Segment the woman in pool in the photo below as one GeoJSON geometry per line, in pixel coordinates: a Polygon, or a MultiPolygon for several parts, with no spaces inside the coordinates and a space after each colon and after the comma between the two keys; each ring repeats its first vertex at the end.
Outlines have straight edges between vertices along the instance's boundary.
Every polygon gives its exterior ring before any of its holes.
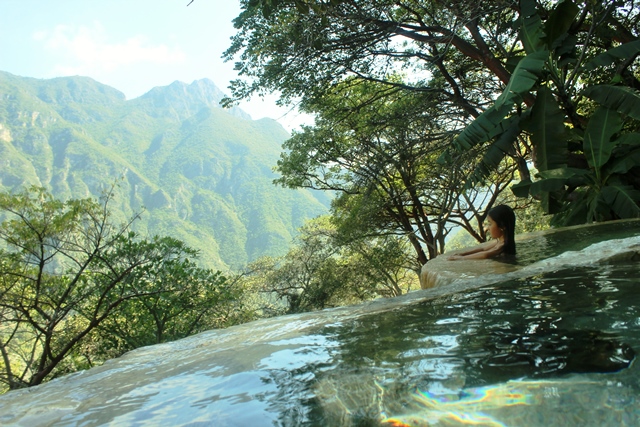
{"type": "Polygon", "coordinates": [[[489,233],[496,242],[491,242],[463,252],[450,256],[448,260],[481,259],[494,258],[503,254],[508,255],[516,255],[516,247],[514,237],[514,232],[516,219],[513,211],[508,205],[499,205],[489,210],[487,216],[489,233]]]}

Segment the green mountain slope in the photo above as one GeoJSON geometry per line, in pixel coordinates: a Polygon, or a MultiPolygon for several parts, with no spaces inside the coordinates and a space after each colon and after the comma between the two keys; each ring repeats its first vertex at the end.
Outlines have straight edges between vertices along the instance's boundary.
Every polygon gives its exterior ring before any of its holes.
{"type": "Polygon", "coordinates": [[[216,268],[236,268],[263,255],[280,255],[286,251],[296,230],[305,220],[326,212],[329,200],[321,194],[284,189],[273,185],[273,167],[278,159],[282,143],[289,135],[275,120],[265,119],[254,121],[239,109],[224,110],[217,105],[224,94],[209,80],[198,80],[189,85],[179,82],[153,89],[139,98],[127,101],[121,92],[86,77],[73,77],[44,80],[21,77],[0,71],[0,188],[15,191],[30,185],[44,186],[59,198],[98,196],[116,180],[120,180],[115,217],[123,220],[144,207],[145,211],[134,228],[142,233],[173,236],[200,250],[204,264],[216,268]]]}

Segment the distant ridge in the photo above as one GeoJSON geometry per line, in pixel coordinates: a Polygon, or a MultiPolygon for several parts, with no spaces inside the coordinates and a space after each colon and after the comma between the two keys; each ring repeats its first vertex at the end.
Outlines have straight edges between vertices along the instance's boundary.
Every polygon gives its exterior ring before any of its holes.
{"type": "MultiPolygon", "coordinates": [[[[149,101],[153,103],[153,107],[160,111],[170,110],[187,117],[197,112],[202,108],[220,108],[220,102],[226,95],[209,79],[194,80],[191,84],[187,84],[180,81],[175,81],[168,86],[160,87],[156,87],[136,99],[142,101],[149,101]]],[[[226,111],[233,115],[247,120],[251,120],[251,116],[239,108],[235,107],[226,111]]]]}
{"type": "Polygon", "coordinates": [[[285,189],[271,184],[275,176],[272,169],[278,160],[282,144],[289,136],[281,125],[270,119],[254,121],[239,108],[225,110],[218,105],[224,94],[211,80],[203,79],[188,84],[177,81],[167,86],[156,87],[138,98],[127,100],[122,92],[87,77],[64,77],[44,80],[17,76],[0,71],[0,156],[3,166],[0,170],[0,189],[14,191],[33,185],[43,186],[60,198],[97,196],[119,178],[116,217],[124,219],[144,207],[146,211],[134,227],[141,233],[173,236],[200,250],[204,264],[220,269],[237,268],[263,255],[281,255],[286,251],[297,229],[306,220],[326,212],[330,201],[323,194],[285,189]]]}

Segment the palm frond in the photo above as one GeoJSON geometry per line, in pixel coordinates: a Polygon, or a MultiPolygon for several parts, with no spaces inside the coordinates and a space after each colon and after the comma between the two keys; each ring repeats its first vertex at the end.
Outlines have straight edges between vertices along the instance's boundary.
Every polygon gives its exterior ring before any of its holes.
{"type": "Polygon", "coordinates": [[[535,162],[537,169],[541,171],[559,168],[564,166],[568,155],[568,147],[564,125],[563,114],[558,105],[550,89],[546,87],[541,87],[538,91],[536,101],[532,109],[531,120],[529,127],[531,134],[531,140],[535,148],[535,162]]]}

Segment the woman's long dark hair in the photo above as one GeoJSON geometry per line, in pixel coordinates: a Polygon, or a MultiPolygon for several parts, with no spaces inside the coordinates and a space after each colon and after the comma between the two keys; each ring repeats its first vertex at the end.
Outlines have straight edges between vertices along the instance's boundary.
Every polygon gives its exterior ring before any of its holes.
{"type": "Polygon", "coordinates": [[[504,246],[503,253],[514,255],[516,254],[516,247],[514,238],[516,217],[512,209],[506,205],[499,205],[489,210],[488,214],[491,218],[504,233],[504,246]]]}

